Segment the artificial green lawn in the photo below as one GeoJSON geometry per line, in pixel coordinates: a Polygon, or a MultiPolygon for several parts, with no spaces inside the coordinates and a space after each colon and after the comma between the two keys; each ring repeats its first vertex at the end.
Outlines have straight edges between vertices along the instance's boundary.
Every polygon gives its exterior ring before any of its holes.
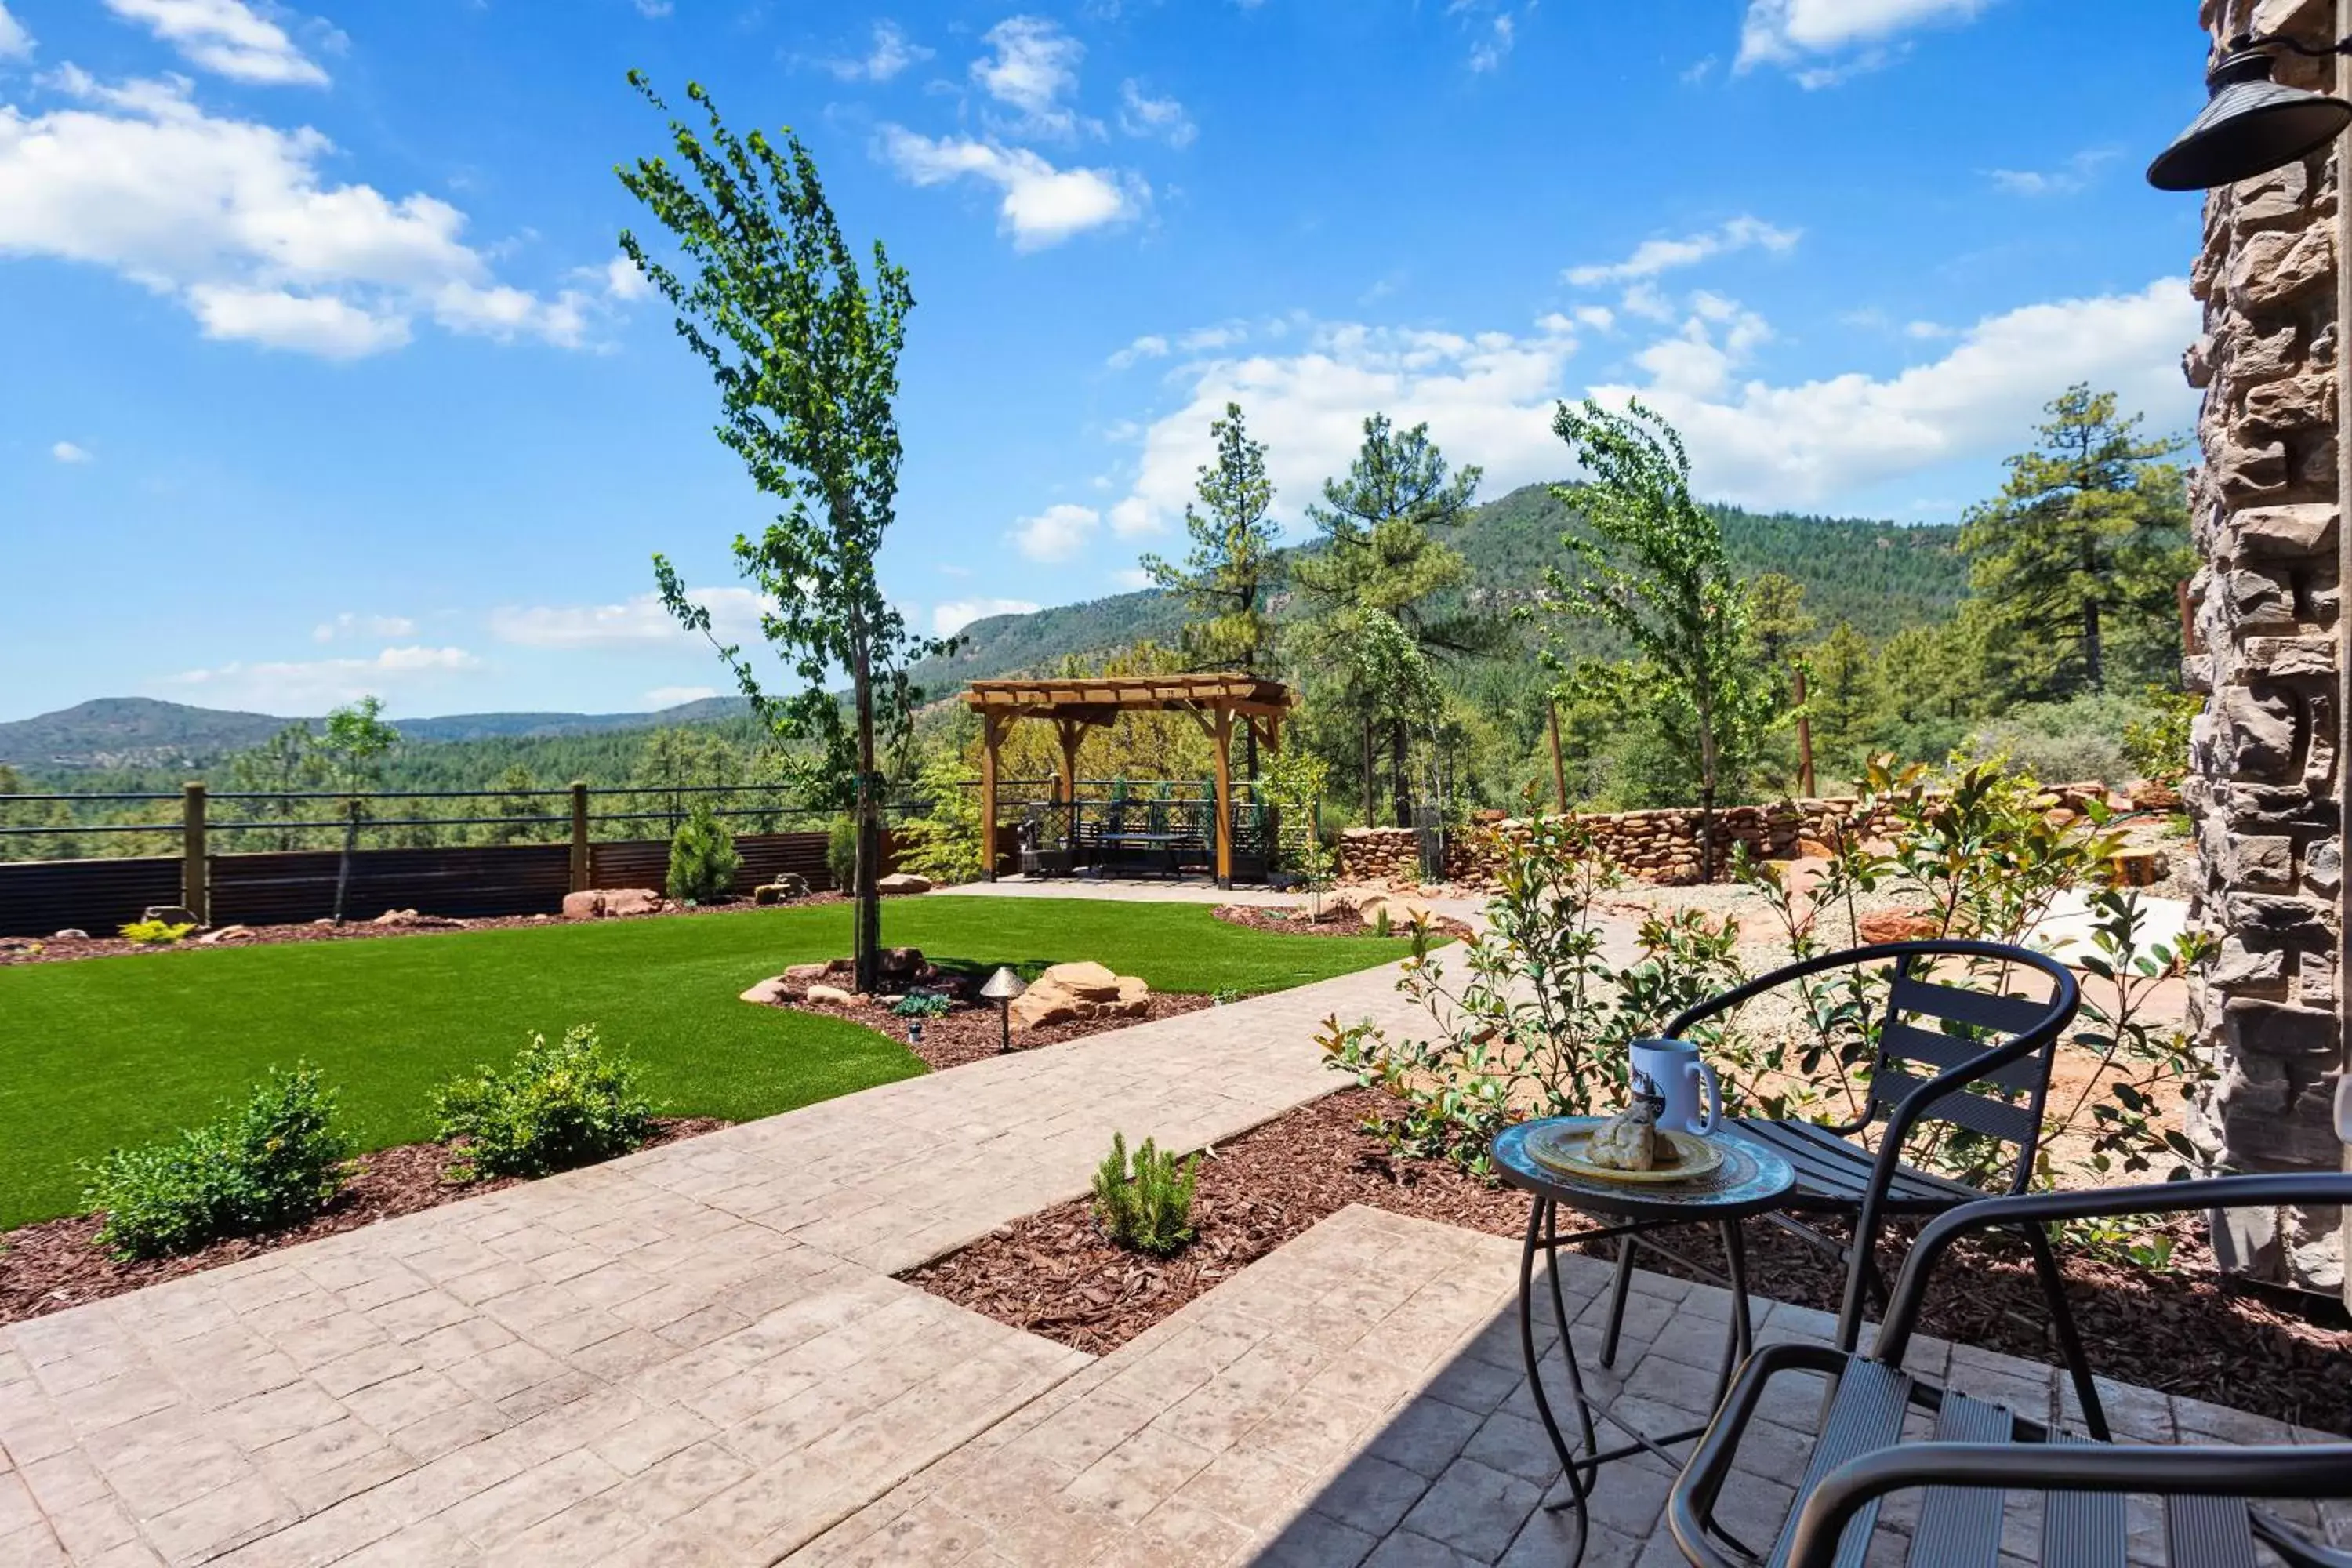
{"type": "MultiPolygon", "coordinates": [[[[495,930],[405,938],[183,951],[0,969],[0,1230],[78,1210],[83,1161],[205,1118],[273,1067],[309,1058],[340,1089],[342,1123],[364,1149],[413,1142],[431,1135],[430,1089],[457,1070],[511,1055],[534,1029],[552,1036],[586,1021],[645,1062],[649,1089],[668,1112],[745,1121],[923,1071],[903,1046],[858,1026],[740,1003],[738,993],[786,966],[845,953],[851,934],[845,904],[698,917],[495,930]]],[[[934,962],[1037,968],[1087,958],[1166,991],[1259,993],[1332,976],[1402,956],[1403,939],[1284,936],[1216,921],[1204,905],[932,896],[887,906],[884,941],[921,947],[934,962]]]]}

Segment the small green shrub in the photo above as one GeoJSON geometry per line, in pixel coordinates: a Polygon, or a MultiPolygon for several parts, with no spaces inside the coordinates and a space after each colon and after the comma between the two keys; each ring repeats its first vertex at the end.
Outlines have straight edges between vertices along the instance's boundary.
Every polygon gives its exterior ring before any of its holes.
{"type": "Polygon", "coordinates": [[[347,1173],[348,1142],[333,1126],[335,1095],[306,1064],[288,1073],[272,1072],[243,1106],[226,1106],[221,1117],[158,1143],[111,1152],[92,1167],[84,1202],[105,1217],[97,1239],[119,1258],[142,1258],[191,1250],[216,1240],[278,1228],[313,1216],[339,1191],[347,1173]]]}
{"type": "Polygon", "coordinates": [[[892,1005],[891,1011],[894,1016],[905,1018],[934,1018],[945,1016],[951,1008],[950,998],[941,994],[928,992],[915,992],[901,997],[892,1005]]]}
{"type": "Polygon", "coordinates": [[[670,899],[682,903],[709,903],[729,892],[741,864],[733,836],[706,802],[698,802],[674,835],[670,847],[666,891],[670,899]]]}
{"type": "Polygon", "coordinates": [[[1123,1133],[1115,1133],[1111,1151],[1098,1168],[1093,1182],[1096,1217],[1107,1235],[1118,1245],[1160,1258],[1173,1256],[1193,1237],[1189,1217],[1200,1163],[1196,1153],[1188,1163],[1160,1151],[1149,1138],[1135,1153],[1131,1181],[1123,1133]]]}
{"type": "Polygon", "coordinates": [[[856,825],[854,818],[845,816],[834,819],[828,829],[827,863],[835,889],[846,892],[854,887],[858,837],[856,825]]]}
{"type": "Polygon", "coordinates": [[[184,940],[197,928],[193,923],[173,923],[159,920],[142,920],[126,923],[119,929],[120,937],[140,945],[159,946],[174,944],[184,940]]]}
{"type": "Polygon", "coordinates": [[[533,1176],[612,1158],[639,1147],[654,1131],[654,1108],[637,1087],[637,1067],[623,1054],[602,1046],[594,1025],[578,1025],[553,1046],[538,1034],[504,1071],[488,1066],[443,1085],[436,1093],[438,1142],[459,1144],[449,1173],[459,1182],[502,1175],[533,1176]]]}

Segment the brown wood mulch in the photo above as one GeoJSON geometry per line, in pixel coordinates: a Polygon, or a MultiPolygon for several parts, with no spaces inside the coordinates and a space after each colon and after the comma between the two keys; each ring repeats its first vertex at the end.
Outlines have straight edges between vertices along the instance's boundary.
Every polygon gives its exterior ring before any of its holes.
{"type": "MultiPolygon", "coordinates": [[[[119,1261],[97,1246],[98,1216],[79,1215],[0,1233],[0,1325],[45,1315],[279,1249],[517,1184],[521,1178],[492,1178],[460,1184],[446,1178],[452,1152],[446,1146],[427,1142],[395,1147],[359,1155],[346,1186],[321,1212],[301,1224],[260,1235],[225,1240],[184,1255],[137,1261],[119,1261]]],[[[661,1119],[646,1149],[719,1131],[732,1123],[709,1118],[661,1119]]]]}
{"type": "MultiPolygon", "coordinates": [[[[994,1005],[957,1001],[946,1016],[924,1019],[921,1039],[908,1042],[907,1026],[910,1020],[893,1016],[887,1002],[864,1006],[847,1007],[795,1002],[777,1004],[791,1010],[865,1026],[903,1044],[936,1072],[998,1056],[1003,1038],[1003,1023],[994,1005]]],[[[1153,1020],[1188,1014],[1211,1005],[1211,998],[1202,995],[1153,992],[1148,996],[1145,1015],[1076,1020],[1011,1032],[1011,1047],[1013,1052],[1081,1038],[1153,1020]]]]}
{"type": "MultiPolygon", "coordinates": [[[[377,924],[373,919],[351,921],[340,927],[320,922],[247,926],[248,934],[222,943],[205,943],[198,932],[173,944],[143,945],[115,937],[0,937],[0,966],[257,945],[430,935],[457,931],[495,930],[589,922],[565,922],[556,914],[537,914],[462,919],[425,914],[415,921],[377,924]]],[[[751,912],[756,907],[747,899],[672,910],[640,915],[602,917],[607,920],[637,921],[751,912]]],[[[845,894],[825,890],[773,909],[848,902],[845,894]]]]}
{"type": "MultiPolygon", "coordinates": [[[[929,1291],[1006,1323],[1097,1355],[1114,1349],[1349,1202],[1517,1238],[1524,1233],[1528,1199],[1509,1188],[1490,1188],[1440,1162],[1394,1161],[1360,1126],[1392,1103],[1372,1090],[1349,1089],[1298,1109],[1214,1150],[1202,1163],[1193,1212],[1197,1240],[1177,1258],[1160,1261],[1115,1247],[1101,1235],[1084,1199],[1043,1211],[904,1276],[929,1291]]],[[[2063,1256],[2071,1300],[2095,1369],[2105,1376],[2332,1432],[2352,1432],[2352,1322],[2341,1307],[2313,1298],[2265,1291],[2223,1278],[2189,1225],[2180,1226],[2173,1271],[2158,1275],[2076,1255],[2063,1256]]],[[[1931,1290],[1922,1331],[2021,1357],[2058,1363],[2037,1284],[2021,1247],[1960,1247],[1945,1264],[1944,1279],[1966,1278],[1969,1288],[1931,1290]]],[[[1828,1258],[1771,1226],[1748,1227],[1750,1279],[1760,1294],[1834,1312],[1843,1276],[1828,1258]]],[[[1718,1257],[1711,1231],[1664,1235],[1661,1240],[1705,1263],[1718,1257]]],[[[1686,1271],[1651,1253],[1643,1265],[1675,1274],[1686,1271]]],[[[1591,1249],[1613,1258],[1613,1243],[1591,1249]]]]}
{"type": "MultiPolygon", "coordinates": [[[[1212,909],[1213,917],[1224,922],[1277,934],[1335,937],[1362,937],[1376,934],[1362,924],[1352,905],[1326,901],[1320,920],[1308,920],[1305,910],[1227,904],[1212,909]]],[[[1430,922],[1433,931],[1447,937],[1467,940],[1475,934],[1465,923],[1447,916],[1434,914],[1430,922]]]]}

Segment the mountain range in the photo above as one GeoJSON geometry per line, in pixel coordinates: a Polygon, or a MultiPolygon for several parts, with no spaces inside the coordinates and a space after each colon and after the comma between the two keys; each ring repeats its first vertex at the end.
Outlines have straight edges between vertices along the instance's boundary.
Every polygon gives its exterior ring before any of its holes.
{"type": "MultiPolygon", "coordinates": [[[[1877,640],[1904,626],[1944,619],[1966,593],[1967,573],[1953,528],[1717,509],[1734,564],[1744,576],[1780,571],[1805,586],[1806,606],[1825,631],[1842,619],[1877,640]]],[[[146,698],[105,698],[0,726],[0,763],[47,770],[200,767],[263,741],[294,718],[206,709],[146,698]]],[[[937,693],[968,680],[1050,668],[1066,658],[1086,659],[1148,639],[1173,644],[1185,619],[1181,604],[1159,591],[1147,590],[1021,614],[986,617],[964,627],[953,656],[927,661],[914,672],[918,683],[937,693]]],[[[1449,536],[1469,564],[1468,598],[1480,608],[1499,614],[1533,604],[1544,594],[1544,568],[1562,563],[1559,535],[1577,525],[1577,515],[1546,485],[1529,485],[1480,506],[1449,536]]],[[[724,721],[745,713],[741,698],[714,697],[647,713],[490,712],[397,721],[404,740],[428,743],[508,738],[557,737],[724,721]]],[[[1277,619],[1297,610],[1287,598],[1276,598],[1277,619]]]]}

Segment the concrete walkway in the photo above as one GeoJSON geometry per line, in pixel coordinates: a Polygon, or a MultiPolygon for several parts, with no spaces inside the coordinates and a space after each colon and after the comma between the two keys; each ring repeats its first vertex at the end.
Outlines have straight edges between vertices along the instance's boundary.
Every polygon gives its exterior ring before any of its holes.
{"type": "Polygon", "coordinates": [[[598,1556],[672,1563],[771,1562],[1068,1375],[1085,1358],[941,1302],[887,1277],[1084,1189],[1116,1130],[1181,1149],[1224,1139],[1339,1086],[1311,1041],[1324,1016],[1406,1018],[1393,966],[879,1088],[590,1169],[502,1191],[0,1330],[0,1564],[585,1563],[598,1556]]]}

